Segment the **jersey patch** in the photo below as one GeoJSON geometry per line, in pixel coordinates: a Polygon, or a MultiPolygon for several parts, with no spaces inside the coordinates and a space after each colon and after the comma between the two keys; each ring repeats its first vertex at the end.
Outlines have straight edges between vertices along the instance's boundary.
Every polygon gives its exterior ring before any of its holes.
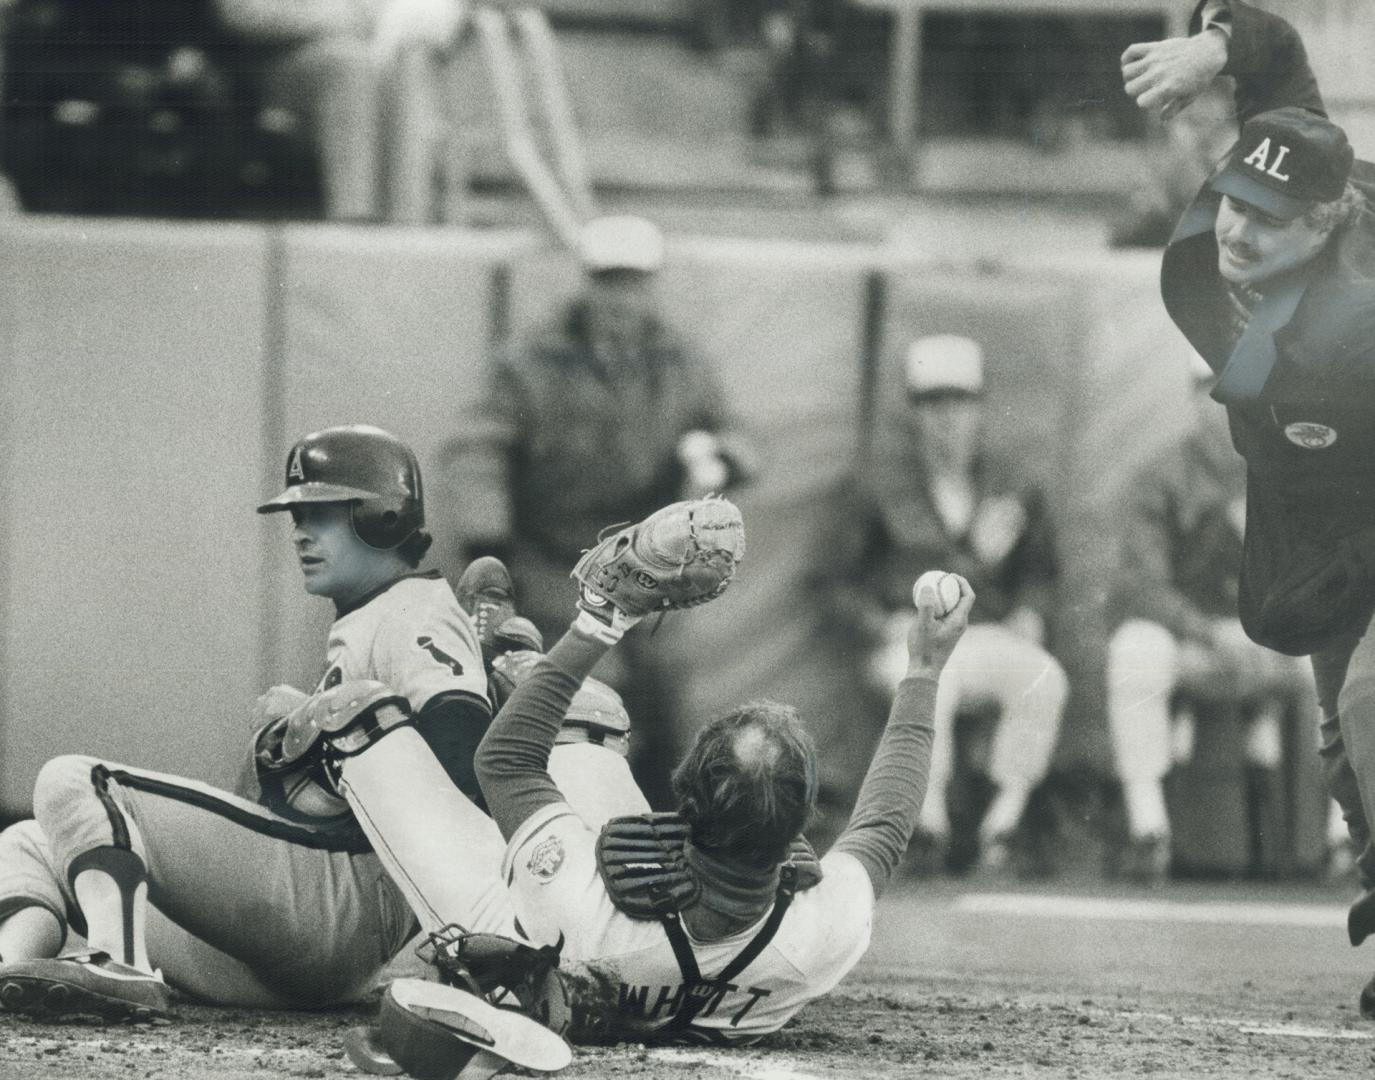
{"type": "Polygon", "coordinates": [[[553,880],[565,862],[565,851],[562,838],[556,835],[546,838],[538,843],[533,850],[527,863],[527,868],[532,876],[542,884],[553,880]]]}
{"type": "Polygon", "coordinates": [[[1311,422],[1294,422],[1285,426],[1284,433],[1291,443],[1306,449],[1317,450],[1332,446],[1338,440],[1338,433],[1333,429],[1323,424],[1311,422]]]}
{"type": "Polygon", "coordinates": [[[460,676],[464,674],[464,669],[460,661],[446,653],[436,645],[431,637],[427,635],[422,635],[416,639],[416,645],[426,652],[437,662],[449,668],[453,675],[460,676]]]}

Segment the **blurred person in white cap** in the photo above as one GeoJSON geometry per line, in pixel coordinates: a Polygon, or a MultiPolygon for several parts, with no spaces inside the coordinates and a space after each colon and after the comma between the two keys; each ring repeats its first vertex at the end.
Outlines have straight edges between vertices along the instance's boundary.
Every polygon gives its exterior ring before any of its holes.
{"type": "MultiPolygon", "coordinates": [[[[576,296],[551,320],[502,347],[490,368],[485,397],[449,445],[464,507],[460,515],[464,556],[494,555],[510,565],[524,613],[552,640],[566,620],[562,597],[568,570],[608,522],[636,521],[676,499],[729,490],[749,478],[752,455],[745,440],[734,434],[717,375],[662,318],[658,286],[668,247],[658,226],[635,215],[593,218],[580,229],[576,250],[583,282],[576,296]]],[[[601,673],[621,691],[638,723],[632,758],[641,786],[655,804],[669,801],[666,740],[670,738],[674,694],[669,673],[656,659],[656,644],[646,636],[621,652],[626,671],[601,673]]]]}
{"type": "MultiPolygon", "coordinates": [[[[1116,775],[1121,784],[1127,836],[1110,856],[1109,873],[1148,884],[1166,878],[1171,864],[1171,829],[1163,782],[1173,766],[1191,760],[1197,720],[1235,710],[1244,729],[1244,762],[1252,836],[1278,831],[1275,818],[1284,804],[1283,752],[1285,726],[1292,712],[1316,727],[1319,712],[1309,666],[1301,660],[1261,648],[1246,637],[1237,614],[1245,509],[1245,461],[1234,452],[1225,419],[1209,398],[1217,376],[1202,358],[1193,353],[1188,377],[1195,415],[1185,431],[1132,473],[1118,511],[1118,555],[1109,611],[1107,720],[1116,775]]],[[[1254,844],[1249,872],[1258,877],[1274,871],[1254,844]]],[[[1337,851],[1344,851],[1345,826],[1335,820],[1337,851]]]]}
{"type": "Polygon", "coordinates": [[[903,355],[901,391],[881,405],[865,492],[863,568],[866,608],[860,616],[878,641],[870,660],[872,682],[890,692],[900,676],[896,663],[905,635],[912,579],[926,570],[941,568],[967,577],[979,598],[978,613],[950,659],[938,694],[930,781],[920,818],[920,830],[953,870],[967,869],[975,860],[994,869],[1015,860],[1017,870],[1045,873],[1048,865],[1014,842],[1030,795],[1048,772],[1068,691],[1066,672],[1042,644],[1057,574],[1053,535],[1040,491],[1010,483],[984,452],[981,435],[984,418],[984,358],[980,344],[965,336],[938,334],[912,340],[903,355]],[[991,800],[956,816],[953,836],[949,785],[955,770],[956,717],[970,713],[994,718],[991,735],[965,764],[992,784],[991,800]]]}

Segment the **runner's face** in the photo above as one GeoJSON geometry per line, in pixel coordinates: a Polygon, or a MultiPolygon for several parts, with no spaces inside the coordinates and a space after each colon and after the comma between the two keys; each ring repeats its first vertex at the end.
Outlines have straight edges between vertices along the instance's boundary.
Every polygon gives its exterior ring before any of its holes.
{"type": "Polygon", "coordinates": [[[291,540],[299,561],[307,593],[346,602],[370,590],[377,575],[377,553],[359,540],[353,531],[350,505],[341,503],[304,503],[291,507],[293,523],[291,540]]]}
{"type": "Polygon", "coordinates": [[[1315,257],[1327,240],[1330,230],[1317,228],[1306,221],[1303,215],[1288,221],[1275,217],[1244,201],[1223,195],[1214,229],[1218,247],[1218,267],[1220,275],[1231,284],[1258,287],[1284,273],[1302,266],[1315,257]]]}

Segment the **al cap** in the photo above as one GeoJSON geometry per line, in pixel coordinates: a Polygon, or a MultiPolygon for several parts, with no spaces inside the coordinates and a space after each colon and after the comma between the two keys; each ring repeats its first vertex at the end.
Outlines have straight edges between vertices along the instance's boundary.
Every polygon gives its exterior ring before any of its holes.
{"type": "Polygon", "coordinates": [[[1335,200],[1343,193],[1355,156],[1343,129],[1309,111],[1294,107],[1285,107],[1256,115],[1245,123],[1224,168],[1211,180],[1212,189],[1256,206],[1266,213],[1288,221],[1298,216],[1314,203],[1335,200]]]}

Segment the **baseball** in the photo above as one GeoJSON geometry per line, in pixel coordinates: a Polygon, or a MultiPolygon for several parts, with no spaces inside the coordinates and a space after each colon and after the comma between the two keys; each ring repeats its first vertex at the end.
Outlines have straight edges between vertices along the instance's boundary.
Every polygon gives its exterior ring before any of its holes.
{"type": "Polygon", "coordinates": [[[958,579],[951,573],[932,569],[920,575],[914,584],[912,592],[914,605],[918,603],[918,595],[923,586],[929,585],[934,588],[938,601],[937,614],[942,617],[946,615],[958,605],[960,598],[960,588],[958,579]]]}

